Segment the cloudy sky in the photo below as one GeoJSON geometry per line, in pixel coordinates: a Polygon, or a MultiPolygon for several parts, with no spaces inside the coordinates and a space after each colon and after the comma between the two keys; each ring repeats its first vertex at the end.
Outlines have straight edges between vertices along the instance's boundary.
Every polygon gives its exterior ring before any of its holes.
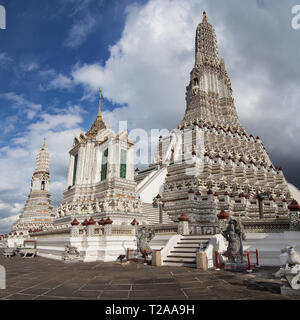
{"type": "Polygon", "coordinates": [[[68,160],[68,153],[75,135],[88,130],[96,115],[99,86],[103,92],[103,116],[107,124],[116,129],[119,120],[127,120],[129,131],[135,128],[154,129],[173,129],[182,118],[185,110],[185,90],[194,61],[194,38],[197,25],[202,19],[202,10],[207,11],[209,21],[214,25],[219,43],[219,55],[224,57],[231,80],[238,113],[243,124],[249,133],[261,137],[275,166],[282,166],[287,179],[300,188],[299,145],[300,137],[299,92],[300,74],[300,31],[292,28],[292,8],[298,1],[264,0],[102,0],[0,0],[6,10],[7,28],[0,31],[0,124],[2,128],[0,138],[0,233],[8,231],[22,210],[28,194],[37,152],[45,136],[51,155],[51,187],[53,204],[57,205],[64,190],[68,160]]]}

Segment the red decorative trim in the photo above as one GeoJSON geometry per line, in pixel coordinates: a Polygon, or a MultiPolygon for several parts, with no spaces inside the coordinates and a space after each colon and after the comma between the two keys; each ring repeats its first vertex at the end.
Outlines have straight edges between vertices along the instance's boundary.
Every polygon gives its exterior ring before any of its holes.
{"type": "Polygon", "coordinates": [[[105,224],[112,224],[113,222],[109,217],[105,220],[105,224]]]}

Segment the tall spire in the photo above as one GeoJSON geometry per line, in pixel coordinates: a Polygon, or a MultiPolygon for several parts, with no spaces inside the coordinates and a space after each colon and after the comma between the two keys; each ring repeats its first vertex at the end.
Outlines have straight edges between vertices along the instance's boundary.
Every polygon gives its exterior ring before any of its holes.
{"type": "Polygon", "coordinates": [[[33,228],[40,227],[51,228],[53,219],[52,212],[53,207],[51,203],[50,186],[49,157],[49,152],[44,138],[40,149],[37,155],[35,169],[33,175],[32,175],[30,192],[23,210],[18,220],[13,227],[14,230],[24,230],[26,231],[33,228]]]}
{"type": "Polygon", "coordinates": [[[187,104],[186,111],[183,122],[201,120],[201,121],[214,123],[214,125],[229,125],[235,128],[240,127],[240,122],[237,115],[232,94],[231,82],[226,70],[224,59],[219,62],[218,48],[216,36],[213,26],[208,21],[205,10],[203,13],[202,22],[198,24],[196,32],[195,43],[195,64],[193,69],[190,74],[190,82],[187,88],[186,99],[187,104]]]}
{"type": "Polygon", "coordinates": [[[216,35],[213,26],[208,22],[206,13],[204,10],[203,15],[202,22],[198,25],[196,33],[195,46],[195,64],[199,65],[203,64],[205,60],[211,61],[211,60],[217,63],[219,62],[218,53],[218,48],[217,44],[216,35]]]}
{"type": "Polygon", "coordinates": [[[101,109],[101,96],[102,92],[100,87],[99,94],[99,103],[97,115],[96,119],[89,130],[86,134],[87,137],[91,138],[95,138],[100,130],[105,129],[106,129],[106,126],[102,118],[101,109]]]}
{"type": "Polygon", "coordinates": [[[97,116],[98,119],[102,120],[101,107],[101,94],[102,92],[100,87],[99,92],[99,104],[97,116]]]}

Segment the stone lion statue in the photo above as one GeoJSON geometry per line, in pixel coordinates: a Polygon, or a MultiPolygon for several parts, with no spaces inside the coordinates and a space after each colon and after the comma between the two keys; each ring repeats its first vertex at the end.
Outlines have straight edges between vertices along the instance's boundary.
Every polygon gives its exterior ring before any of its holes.
{"type": "Polygon", "coordinates": [[[293,246],[289,246],[287,247],[282,249],[281,252],[282,253],[287,253],[288,255],[287,263],[290,267],[295,265],[300,264],[300,257],[299,253],[295,251],[295,247],[293,246]]]}

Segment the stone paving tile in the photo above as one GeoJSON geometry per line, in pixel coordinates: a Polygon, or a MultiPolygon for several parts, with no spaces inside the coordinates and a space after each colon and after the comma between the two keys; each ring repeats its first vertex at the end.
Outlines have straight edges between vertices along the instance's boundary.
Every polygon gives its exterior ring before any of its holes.
{"type": "Polygon", "coordinates": [[[206,287],[203,283],[198,281],[193,281],[195,282],[183,282],[179,283],[179,287],[182,288],[206,288],[206,287]]]}
{"type": "Polygon", "coordinates": [[[29,295],[21,294],[13,294],[13,295],[6,297],[5,300],[31,300],[36,297],[35,295],[31,295],[27,294],[29,295]]]}
{"type": "Polygon", "coordinates": [[[84,285],[79,289],[83,290],[92,291],[99,291],[104,290],[107,286],[107,284],[97,284],[89,283],[84,285]]]}
{"type": "Polygon", "coordinates": [[[91,291],[81,290],[77,290],[79,291],[75,291],[72,295],[73,297],[84,298],[96,299],[104,292],[102,291],[91,291]]]}
{"type": "Polygon", "coordinates": [[[65,297],[50,296],[40,295],[42,296],[37,296],[31,300],[68,300],[71,298],[65,297]]]}
{"type": "Polygon", "coordinates": [[[173,278],[157,278],[152,280],[154,281],[152,282],[159,284],[159,283],[164,284],[174,283],[177,281],[173,278]]]}
{"type": "Polygon", "coordinates": [[[105,292],[106,290],[121,291],[128,291],[130,290],[132,286],[130,285],[109,285],[105,287],[105,292]]]}
{"type": "Polygon", "coordinates": [[[12,293],[17,293],[25,289],[23,288],[25,287],[17,287],[11,286],[7,286],[5,290],[1,290],[1,292],[7,292],[5,291],[12,293]]]}
{"type": "Polygon", "coordinates": [[[43,295],[57,296],[68,297],[72,297],[74,292],[77,291],[73,288],[65,287],[60,287],[50,290],[43,295]]]}
{"type": "Polygon", "coordinates": [[[9,292],[6,290],[0,290],[0,299],[2,299],[10,295],[15,294],[13,292],[9,292]]]}
{"type": "Polygon", "coordinates": [[[130,291],[130,296],[128,297],[133,297],[137,298],[138,297],[142,299],[146,298],[150,298],[154,299],[158,297],[158,296],[161,297],[178,295],[182,295],[184,293],[179,289],[181,288],[173,288],[169,289],[169,288],[160,289],[154,288],[156,289],[140,290],[136,290],[130,291]]]}
{"type": "Polygon", "coordinates": [[[38,285],[38,287],[43,288],[47,288],[51,289],[55,288],[59,286],[63,283],[63,281],[51,280],[50,281],[42,282],[41,281],[38,285]]]}
{"type": "Polygon", "coordinates": [[[99,297],[99,299],[109,299],[114,300],[123,299],[127,299],[128,297],[129,291],[110,291],[106,290],[108,291],[103,291],[103,292],[99,297]]]}
{"type": "Polygon", "coordinates": [[[118,280],[112,280],[111,283],[113,285],[132,285],[134,281],[129,279],[120,279],[118,280]]]}
{"type": "Polygon", "coordinates": [[[153,279],[149,278],[151,279],[148,278],[146,279],[142,279],[136,280],[135,279],[134,284],[147,284],[154,283],[153,279]]]}
{"type": "Polygon", "coordinates": [[[49,291],[49,289],[44,289],[46,288],[42,289],[40,288],[36,288],[32,287],[34,288],[29,288],[24,290],[19,293],[22,294],[26,294],[41,295],[49,291]]]}
{"type": "Polygon", "coordinates": [[[172,296],[159,296],[154,300],[187,300],[187,298],[183,293],[182,295],[172,296]]]}

